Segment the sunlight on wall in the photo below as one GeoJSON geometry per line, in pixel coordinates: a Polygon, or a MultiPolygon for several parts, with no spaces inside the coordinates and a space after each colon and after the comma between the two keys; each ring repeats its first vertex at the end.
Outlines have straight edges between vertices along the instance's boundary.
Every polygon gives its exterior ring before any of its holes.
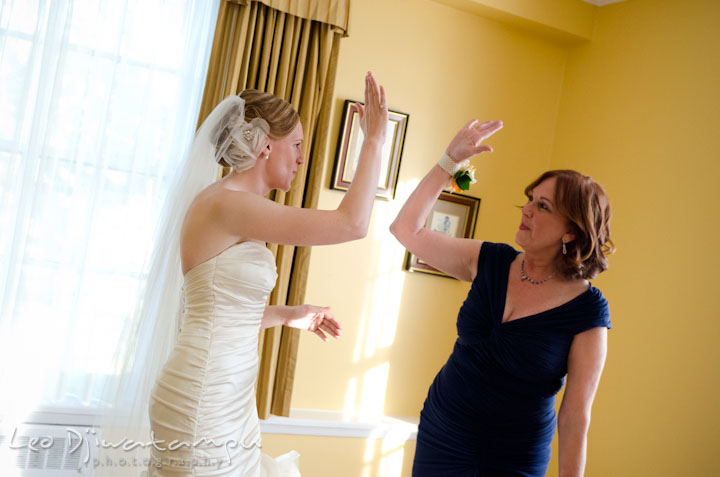
{"type": "Polygon", "coordinates": [[[368,418],[376,418],[383,415],[390,366],[387,353],[394,340],[401,303],[402,292],[406,273],[397,263],[397,257],[402,255],[404,248],[389,233],[389,227],[407,198],[419,181],[415,180],[398,184],[395,200],[376,204],[374,215],[374,227],[369,234],[376,247],[367,261],[372,267],[368,275],[372,282],[370,295],[363,303],[362,319],[357,334],[353,356],[353,363],[360,373],[348,381],[344,410],[346,417],[351,414],[368,418]]]}
{"type": "MultiPolygon", "coordinates": [[[[363,355],[367,359],[373,357],[378,350],[389,347],[394,341],[404,276],[404,271],[397,270],[381,275],[375,280],[370,312],[367,316],[367,322],[365,334],[366,338],[363,355]]],[[[393,263],[391,254],[387,260],[380,259],[380,263],[393,263]]]]}
{"type": "Polygon", "coordinates": [[[348,380],[345,402],[343,410],[343,417],[347,420],[351,418],[355,414],[355,410],[357,390],[357,378],[353,377],[348,380]]]}
{"type": "Polygon", "coordinates": [[[410,436],[415,430],[415,426],[405,423],[398,423],[387,433],[382,441],[381,450],[379,457],[379,473],[375,475],[390,476],[398,476],[402,474],[405,445],[410,436]]]}
{"type": "Polygon", "coordinates": [[[404,437],[401,443],[389,436],[384,439],[367,439],[364,462],[362,472],[362,477],[381,476],[398,476],[402,474],[404,454],[404,437]]]}
{"type": "Polygon", "coordinates": [[[356,411],[357,416],[364,419],[373,419],[382,416],[385,402],[385,393],[387,385],[390,366],[389,362],[385,362],[365,372],[362,380],[361,397],[359,407],[356,411]]]}
{"type": "Polygon", "coordinates": [[[404,450],[404,442],[393,441],[388,438],[382,440],[382,451],[379,468],[379,472],[377,475],[387,476],[394,475],[401,475],[403,466],[404,450]]]}
{"type": "MultiPolygon", "coordinates": [[[[348,380],[344,408],[345,419],[354,417],[371,420],[379,419],[383,415],[390,368],[389,355],[390,347],[395,340],[404,282],[407,272],[398,264],[397,257],[404,255],[404,247],[389,234],[389,227],[407,198],[420,181],[415,180],[398,184],[395,200],[376,204],[374,215],[374,226],[367,237],[375,244],[372,255],[366,259],[371,266],[368,277],[371,284],[367,299],[363,301],[362,319],[357,332],[352,361],[357,374],[348,380]]],[[[367,438],[363,460],[362,476],[389,475],[402,475],[405,443],[411,430],[398,424],[380,438],[367,438]]]]}

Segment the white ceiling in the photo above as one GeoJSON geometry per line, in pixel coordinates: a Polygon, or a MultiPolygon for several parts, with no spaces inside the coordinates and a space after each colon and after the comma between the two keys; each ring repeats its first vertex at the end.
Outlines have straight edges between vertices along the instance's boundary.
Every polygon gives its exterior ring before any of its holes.
{"type": "Polygon", "coordinates": [[[626,0],[582,0],[584,1],[591,4],[598,6],[602,6],[614,3],[618,3],[626,0]]]}

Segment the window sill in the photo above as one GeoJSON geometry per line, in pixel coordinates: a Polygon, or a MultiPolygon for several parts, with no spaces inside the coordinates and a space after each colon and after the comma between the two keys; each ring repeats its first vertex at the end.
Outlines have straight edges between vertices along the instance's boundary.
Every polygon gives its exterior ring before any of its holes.
{"type": "MultiPolygon", "coordinates": [[[[289,418],[271,415],[268,419],[260,420],[261,431],[265,434],[285,434],[315,436],[363,438],[382,438],[391,437],[395,439],[416,440],[418,418],[406,416],[393,417],[389,416],[383,416],[368,418],[351,416],[347,417],[344,412],[334,411],[303,409],[291,409],[289,418]]],[[[94,411],[75,408],[54,408],[52,409],[43,409],[30,413],[22,420],[24,424],[64,425],[69,426],[93,426],[95,415],[94,411]]],[[[0,415],[0,425],[4,419],[0,415]]]]}
{"type": "Polygon", "coordinates": [[[418,418],[403,416],[399,417],[383,416],[369,418],[353,417],[347,418],[343,412],[305,409],[291,409],[289,417],[271,416],[267,419],[260,421],[261,431],[265,434],[288,434],[314,436],[349,437],[354,438],[384,438],[389,437],[406,440],[416,440],[418,418]]]}

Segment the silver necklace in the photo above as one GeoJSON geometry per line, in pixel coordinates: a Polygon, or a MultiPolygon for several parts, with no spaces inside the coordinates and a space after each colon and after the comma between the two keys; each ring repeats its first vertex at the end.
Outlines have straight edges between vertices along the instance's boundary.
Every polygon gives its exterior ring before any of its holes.
{"type": "Polygon", "coordinates": [[[525,274],[524,267],[524,258],[521,263],[521,281],[528,281],[532,284],[537,285],[541,284],[552,278],[555,272],[552,273],[542,280],[538,281],[536,281],[532,279],[525,274]]]}

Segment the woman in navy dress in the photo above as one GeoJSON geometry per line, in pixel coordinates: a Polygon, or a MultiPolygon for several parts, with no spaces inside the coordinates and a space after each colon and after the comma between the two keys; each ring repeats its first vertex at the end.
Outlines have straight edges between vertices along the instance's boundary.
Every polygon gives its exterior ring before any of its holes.
{"type": "Polygon", "coordinates": [[[591,408],[606,357],[607,329],[611,327],[607,302],[601,292],[587,281],[608,268],[606,256],[614,250],[609,231],[610,207],[603,188],[588,177],[571,170],[548,171],[526,188],[527,203],[523,207],[515,240],[522,252],[506,244],[455,238],[423,227],[428,215],[443,188],[447,187],[452,175],[477,153],[493,150],[482,142],[503,127],[501,121],[469,122],[460,130],[439,162],[418,185],[391,226],[392,233],[411,252],[440,271],[473,284],[457,318],[458,337],[451,355],[432,383],[421,413],[412,476],[543,476],[547,471],[556,424],[559,438],[559,467],[561,476],[583,476],[591,408]],[[555,397],[567,377],[567,384],[557,420],[554,408],[555,397]]]}

